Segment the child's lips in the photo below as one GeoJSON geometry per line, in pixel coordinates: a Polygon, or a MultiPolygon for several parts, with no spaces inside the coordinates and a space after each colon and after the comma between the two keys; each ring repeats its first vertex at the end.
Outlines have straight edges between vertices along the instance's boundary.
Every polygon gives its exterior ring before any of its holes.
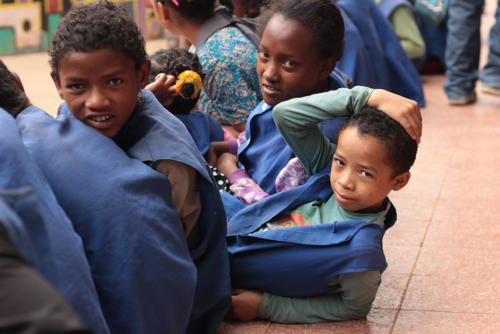
{"type": "Polygon", "coordinates": [[[274,95],[279,94],[280,91],[274,86],[267,84],[263,84],[262,86],[262,90],[264,94],[270,95],[274,95]]]}
{"type": "Polygon", "coordinates": [[[88,124],[95,128],[102,129],[109,127],[114,117],[113,115],[90,115],[86,117],[88,124]]]}
{"type": "Polygon", "coordinates": [[[344,204],[350,203],[354,202],[354,199],[347,196],[340,194],[342,193],[336,192],[335,191],[335,196],[338,202],[344,204]]]}

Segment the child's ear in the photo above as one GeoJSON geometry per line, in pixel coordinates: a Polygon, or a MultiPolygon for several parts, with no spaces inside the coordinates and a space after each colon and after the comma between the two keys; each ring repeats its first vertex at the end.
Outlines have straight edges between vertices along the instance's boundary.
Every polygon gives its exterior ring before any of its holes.
{"type": "Polygon", "coordinates": [[[168,19],[169,15],[169,14],[168,10],[169,6],[165,6],[162,2],[155,0],[150,0],[154,2],[153,7],[154,12],[160,25],[163,25],[166,20],[168,19]]]}
{"type": "Polygon", "coordinates": [[[392,190],[397,191],[403,188],[408,182],[411,176],[410,172],[408,171],[407,171],[396,176],[395,179],[396,182],[393,187],[392,190]]]}
{"type": "Polygon", "coordinates": [[[60,79],[56,74],[52,72],[51,75],[52,78],[57,90],[60,97],[60,98],[64,100],[64,97],[60,81],[60,79]]]}
{"type": "Polygon", "coordinates": [[[137,72],[138,78],[140,85],[140,89],[145,88],[145,86],[149,83],[151,66],[151,62],[150,60],[146,60],[137,72]]]}
{"type": "Polygon", "coordinates": [[[330,75],[330,73],[334,70],[336,63],[335,59],[332,57],[330,58],[324,59],[320,61],[320,75],[321,79],[327,79],[330,75]]]}

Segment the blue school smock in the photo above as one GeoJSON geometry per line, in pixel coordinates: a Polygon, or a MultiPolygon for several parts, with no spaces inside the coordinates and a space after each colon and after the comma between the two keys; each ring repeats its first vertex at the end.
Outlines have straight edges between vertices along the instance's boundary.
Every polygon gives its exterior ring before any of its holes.
{"type": "Polygon", "coordinates": [[[120,147],[131,157],[143,162],[148,163],[164,159],[177,161],[190,166],[198,172],[197,182],[202,202],[202,211],[198,222],[202,236],[202,240],[196,248],[191,250],[191,255],[197,269],[197,287],[187,333],[211,333],[215,331],[230,307],[231,301],[231,293],[229,267],[229,262],[225,238],[226,232],[226,217],[217,186],[209,170],[208,165],[198,149],[193,139],[180,120],[163,108],[151,92],[143,90],[144,100],[139,111],[133,115],[115,138],[120,147]]]}
{"type": "MultiPolygon", "coordinates": [[[[267,193],[271,195],[276,193],[275,184],[276,177],[283,168],[288,164],[289,160],[295,156],[291,149],[282,137],[274,122],[272,115],[272,107],[263,101],[252,111],[248,119],[245,132],[246,136],[246,140],[238,149],[238,160],[240,167],[244,168],[249,176],[258,183],[261,188],[267,193]]],[[[322,131],[324,135],[332,141],[336,141],[337,131],[338,127],[342,122],[344,118],[336,118],[322,122],[318,125],[322,131]]],[[[347,82],[342,72],[337,69],[330,74],[330,90],[334,90],[338,88],[347,87],[347,82]]]]}
{"type": "Polygon", "coordinates": [[[188,114],[174,114],[177,118],[181,120],[195,141],[197,146],[202,154],[206,154],[208,151],[210,143],[216,141],[224,141],[224,133],[222,128],[220,125],[214,118],[207,114],[197,111],[193,111],[188,114]]]}
{"type": "MultiPolygon", "coordinates": [[[[357,27],[364,42],[369,55],[371,64],[375,67],[376,81],[374,88],[381,88],[414,100],[418,102],[421,107],[425,106],[425,101],[421,82],[417,70],[402,47],[388,19],[384,16],[376,3],[371,0],[361,0],[357,1],[349,0],[340,0],[336,2],[337,6],[345,10],[350,19],[357,27]]],[[[346,40],[346,44],[350,42],[346,40]]]]}
{"type": "Polygon", "coordinates": [[[330,167],[314,175],[303,185],[268,197],[241,210],[228,222],[228,248],[230,255],[232,288],[252,289],[289,297],[300,297],[320,295],[330,291],[327,282],[329,278],[340,274],[378,270],[382,272],[387,266],[382,246],[382,238],[386,229],[394,225],[396,218],[396,210],[391,206],[386,219],[384,230],[377,224],[360,221],[333,221],[327,224],[279,229],[250,234],[279,214],[315,200],[327,201],[332,194],[329,176],[330,167]]]}
{"type": "Polygon", "coordinates": [[[345,30],[344,35],[344,50],[342,58],[337,62],[336,66],[349,77],[350,77],[355,85],[360,85],[370,87],[376,87],[377,83],[375,71],[378,70],[374,65],[366,48],[361,34],[346,12],[342,7],[338,7],[343,17],[345,30]]]}
{"type": "Polygon", "coordinates": [[[37,107],[26,110],[16,118],[24,143],[33,159],[45,175],[59,202],[70,218],[77,233],[81,236],[105,317],[112,333],[184,333],[187,328],[193,302],[196,284],[196,268],[192,261],[183,233],[182,224],[171,202],[169,180],[136,159],[131,158],[109,138],[88,127],[67,112],[67,105],[63,102],[62,111],[55,119],[37,107]]]}
{"type": "MultiPolygon", "coordinates": [[[[32,249],[28,252],[21,242],[14,237],[13,239],[21,254],[46,279],[57,289],[73,308],[81,319],[85,323],[96,333],[110,333],[104,318],[88,262],[85,255],[81,239],[75,232],[71,222],[57,201],[47,181],[26,150],[22,142],[15,119],[3,109],[0,108],[0,132],[2,136],[0,143],[0,190],[3,199],[17,214],[21,220],[21,228],[25,230],[32,249]]],[[[29,107],[24,112],[29,112],[37,108],[29,107]]]]}

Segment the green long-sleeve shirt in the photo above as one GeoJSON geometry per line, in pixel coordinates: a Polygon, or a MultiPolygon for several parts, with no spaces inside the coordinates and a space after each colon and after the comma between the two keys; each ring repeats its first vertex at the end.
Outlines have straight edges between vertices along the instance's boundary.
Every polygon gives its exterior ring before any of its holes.
{"type": "MultiPolygon", "coordinates": [[[[367,104],[372,89],[364,87],[356,87],[352,89],[341,89],[286,101],[274,106],[273,115],[275,122],[283,137],[311,174],[323,169],[331,162],[336,146],[325,137],[317,126],[320,122],[334,117],[347,116],[359,111],[367,104]]],[[[326,284],[331,287],[340,287],[340,293],[301,298],[283,297],[265,293],[258,314],[260,318],[283,323],[307,323],[365,318],[371,307],[381,281],[381,274],[377,271],[341,274],[330,278],[326,284]]],[[[337,209],[328,210],[322,214],[328,216],[328,221],[346,219],[345,215],[353,214],[359,216],[349,219],[360,219],[383,225],[384,218],[390,204],[381,213],[367,214],[362,217],[355,213],[350,213],[342,209],[332,203],[332,207],[337,209]]],[[[314,206],[314,203],[308,203],[304,206],[314,206]]],[[[296,209],[301,210],[302,206],[296,209]]]]}

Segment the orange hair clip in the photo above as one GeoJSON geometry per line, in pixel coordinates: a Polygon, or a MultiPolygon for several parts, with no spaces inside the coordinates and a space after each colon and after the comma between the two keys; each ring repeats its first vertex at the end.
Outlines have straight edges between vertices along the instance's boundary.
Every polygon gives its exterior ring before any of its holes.
{"type": "Polygon", "coordinates": [[[195,72],[190,70],[186,70],[178,75],[177,80],[175,85],[176,91],[180,96],[187,100],[196,98],[201,90],[202,88],[202,82],[201,78],[199,74],[195,72]],[[194,87],[192,94],[186,97],[182,91],[182,87],[186,84],[190,84],[194,87]]]}

